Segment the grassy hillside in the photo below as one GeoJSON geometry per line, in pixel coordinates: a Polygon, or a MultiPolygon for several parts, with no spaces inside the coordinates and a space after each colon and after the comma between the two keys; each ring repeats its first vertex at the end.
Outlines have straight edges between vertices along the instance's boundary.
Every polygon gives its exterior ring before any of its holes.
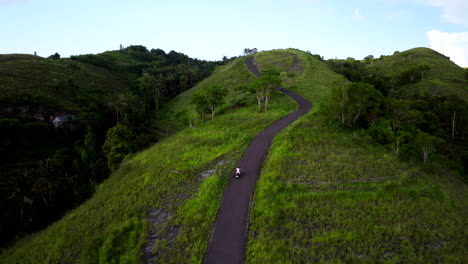
{"type": "MultiPolygon", "coordinates": [[[[401,162],[385,147],[376,143],[363,131],[347,131],[328,122],[324,108],[320,107],[327,97],[327,86],[308,81],[297,82],[296,92],[315,102],[314,110],[281,133],[274,141],[258,182],[251,214],[249,238],[246,263],[466,263],[464,250],[468,245],[465,235],[467,211],[467,188],[458,175],[436,162],[428,165],[401,162]]],[[[317,79],[323,82],[328,79],[317,77],[321,62],[315,61],[317,72],[310,71],[309,80],[317,79]]]]}
{"type": "Polygon", "coordinates": [[[208,76],[218,63],[193,59],[184,54],[172,51],[167,54],[161,50],[148,50],[143,46],[131,46],[124,49],[97,54],[73,56],[69,59],[49,58],[20,54],[0,55],[0,172],[0,244],[0,248],[27,234],[42,228],[61,217],[65,211],[78,205],[93,193],[97,184],[107,177],[112,166],[109,161],[115,158],[117,165],[131,149],[142,149],[157,141],[157,136],[153,131],[160,106],[208,76]],[[122,147],[126,142],[121,142],[115,153],[103,152],[102,147],[107,137],[107,131],[121,121],[128,127],[131,148],[122,147]],[[61,125],[52,121],[63,120],[61,125]]]}
{"type": "Polygon", "coordinates": [[[393,154],[364,135],[344,133],[341,129],[327,126],[319,111],[315,110],[275,139],[257,186],[251,217],[251,224],[247,257],[247,263],[385,263],[464,263],[464,249],[468,246],[466,238],[467,194],[466,185],[457,177],[444,169],[437,170],[433,168],[425,169],[398,161],[393,154]]]}
{"type": "MultiPolygon", "coordinates": [[[[14,263],[19,260],[23,263],[47,262],[102,263],[138,263],[143,254],[143,248],[148,247],[146,254],[161,263],[199,263],[204,255],[223,189],[235,164],[254,135],[285,114],[293,110],[296,106],[290,98],[280,94],[275,94],[272,99],[269,112],[264,113],[257,110],[255,105],[232,108],[228,105],[223,113],[218,114],[214,120],[200,123],[194,128],[187,128],[146,150],[127,159],[118,171],[101,185],[91,199],[81,206],[67,214],[64,218],[37,234],[25,239],[0,256],[0,263],[14,263]]],[[[220,68],[213,76],[204,81],[205,84],[220,84],[230,89],[232,95],[234,86],[254,77],[246,69],[243,60],[239,60],[220,68]]],[[[175,99],[178,109],[189,108],[188,92],[175,99]]]]}
{"type": "Polygon", "coordinates": [[[401,93],[401,96],[408,97],[416,97],[428,93],[432,95],[439,95],[456,94],[468,101],[468,80],[465,79],[465,74],[464,69],[460,67],[451,61],[445,56],[429,48],[416,48],[402,52],[396,52],[392,55],[388,56],[383,56],[367,66],[368,71],[392,77],[398,77],[404,72],[414,67],[422,65],[426,65],[430,66],[422,79],[417,82],[404,85],[396,92],[401,93]]]}

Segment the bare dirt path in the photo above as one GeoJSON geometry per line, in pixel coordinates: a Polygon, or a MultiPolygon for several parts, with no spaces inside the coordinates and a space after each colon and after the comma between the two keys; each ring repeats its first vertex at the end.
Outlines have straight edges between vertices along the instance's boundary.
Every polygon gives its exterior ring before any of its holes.
{"type": "MultiPolygon", "coordinates": [[[[291,97],[298,102],[299,108],[281,119],[258,134],[255,137],[246,150],[243,156],[237,165],[241,170],[241,176],[238,180],[232,176],[224,192],[223,197],[214,226],[206,255],[204,261],[207,264],[236,264],[243,263],[245,259],[245,251],[248,234],[247,235],[250,206],[254,188],[273,137],[283,129],[300,117],[308,112],[313,107],[310,102],[298,95],[285,89],[279,89],[283,92],[291,97]]],[[[254,66],[253,56],[246,59],[246,65],[251,72],[258,77],[259,73],[258,69],[254,66]]]]}

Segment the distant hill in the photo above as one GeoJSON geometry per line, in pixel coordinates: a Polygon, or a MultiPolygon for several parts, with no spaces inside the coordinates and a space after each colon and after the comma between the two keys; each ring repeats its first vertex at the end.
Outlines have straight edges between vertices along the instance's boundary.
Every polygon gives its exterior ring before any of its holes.
{"type": "MultiPolygon", "coordinates": [[[[393,55],[385,56],[367,62],[367,68],[369,72],[396,78],[400,77],[405,74],[407,75],[412,73],[418,81],[413,83],[409,79],[407,84],[401,86],[398,92],[405,96],[417,96],[426,93],[433,95],[442,95],[455,94],[468,101],[468,81],[464,69],[455,64],[447,57],[429,48],[416,48],[401,52],[395,52],[393,55]],[[427,65],[426,69],[420,69],[427,65]]],[[[410,76],[405,77],[410,79],[410,76]]]]}

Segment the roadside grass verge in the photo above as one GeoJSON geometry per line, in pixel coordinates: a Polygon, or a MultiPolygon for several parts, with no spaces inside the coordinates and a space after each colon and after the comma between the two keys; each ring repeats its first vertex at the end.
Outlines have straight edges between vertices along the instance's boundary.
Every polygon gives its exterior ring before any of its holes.
{"type": "Polygon", "coordinates": [[[256,187],[250,221],[249,238],[246,263],[462,263],[466,261],[464,252],[468,245],[466,235],[467,198],[465,185],[449,172],[428,173],[420,167],[400,162],[384,148],[373,143],[371,139],[358,133],[346,133],[327,124],[317,108],[313,112],[303,117],[275,138],[256,187]]]}
{"type": "Polygon", "coordinates": [[[44,230],[22,240],[0,256],[0,263],[140,263],[151,232],[157,234],[157,238],[151,250],[156,262],[165,263],[199,263],[203,258],[222,193],[236,162],[254,136],[286,113],[294,110],[296,106],[292,99],[276,93],[270,109],[267,113],[258,112],[254,106],[235,109],[225,113],[192,129],[188,128],[154,145],[147,150],[126,158],[117,172],[99,186],[92,198],[44,230]],[[150,212],[157,218],[158,214],[167,216],[164,220],[149,224],[148,220],[150,212]],[[203,176],[203,172],[214,168],[212,175],[203,176]]]}

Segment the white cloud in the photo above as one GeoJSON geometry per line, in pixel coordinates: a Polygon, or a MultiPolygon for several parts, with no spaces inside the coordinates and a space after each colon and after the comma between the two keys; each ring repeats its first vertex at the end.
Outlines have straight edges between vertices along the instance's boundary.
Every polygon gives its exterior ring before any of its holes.
{"type": "Polygon", "coordinates": [[[468,27],[468,0],[417,0],[419,3],[435,7],[442,8],[442,17],[451,23],[465,25],[463,26],[468,27]]]}
{"type": "Polygon", "coordinates": [[[462,67],[468,67],[468,32],[452,33],[446,32],[442,32],[438,30],[433,30],[426,33],[429,40],[429,44],[431,48],[445,55],[450,57],[450,59],[458,65],[462,67]]]}
{"type": "Polygon", "coordinates": [[[353,15],[351,17],[353,20],[360,21],[364,20],[364,16],[361,15],[359,9],[360,8],[356,8],[354,11],[353,15]]]}

